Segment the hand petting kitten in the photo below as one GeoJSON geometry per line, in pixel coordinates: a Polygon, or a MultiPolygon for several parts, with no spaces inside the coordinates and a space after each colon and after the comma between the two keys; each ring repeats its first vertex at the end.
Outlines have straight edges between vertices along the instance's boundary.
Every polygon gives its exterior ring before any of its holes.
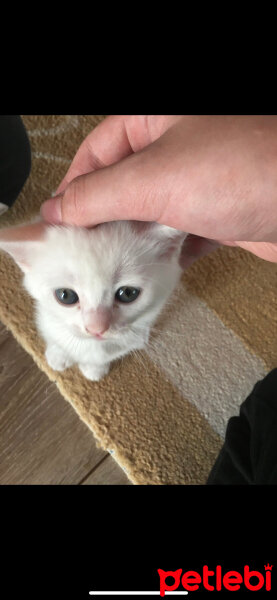
{"type": "Polygon", "coordinates": [[[266,260],[277,262],[277,116],[163,116],[127,116],[109,116],[84,140],[57,191],[57,196],[42,204],[41,215],[46,220],[0,231],[0,247],[12,256],[24,273],[23,285],[36,301],[36,320],[38,329],[46,343],[46,360],[54,370],[63,370],[76,363],[86,378],[97,381],[107,374],[112,361],[146,345],[151,327],[177,284],[183,268],[187,268],[196,259],[212,251],[221,244],[239,246],[266,260]]]}
{"type": "Polygon", "coordinates": [[[158,222],[199,236],[197,243],[193,239],[191,256],[188,245],[184,259],[187,265],[213,249],[212,243],[239,246],[268,261],[277,262],[277,216],[276,212],[277,182],[277,115],[149,115],[108,116],[89,134],[82,144],[57,192],[63,194],[59,198],[46,201],[42,207],[43,219],[53,223],[61,222],[74,225],[91,226],[105,221],[132,219],[158,222]]]}

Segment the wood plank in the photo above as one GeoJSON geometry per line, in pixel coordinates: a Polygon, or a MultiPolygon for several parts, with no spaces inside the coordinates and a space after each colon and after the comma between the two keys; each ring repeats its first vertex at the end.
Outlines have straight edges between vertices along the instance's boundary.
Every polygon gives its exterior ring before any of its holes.
{"type": "Polygon", "coordinates": [[[103,459],[96,469],[91,472],[88,476],[82,483],[82,485],[133,485],[123,470],[119,466],[113,458],[109,455],[103,459]]]}
{"type": "Polygon", "coordinates": [[[17,342],[9,331],[1,323],[0,334],[0,484],[78,484],[87,476],[108,453],[97,447],[92,433],[80,419],[71,406],[61,395],[55,385],[35,364],[33,360],[17,342]]]}

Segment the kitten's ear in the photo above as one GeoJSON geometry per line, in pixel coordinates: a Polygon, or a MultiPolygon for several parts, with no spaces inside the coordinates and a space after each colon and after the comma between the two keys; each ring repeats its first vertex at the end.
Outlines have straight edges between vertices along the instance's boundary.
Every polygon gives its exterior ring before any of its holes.
{"type": "Polygon", "coordinates": [[[37,254],[42,245],[42,241],[45,235],[48,224],[40,220],[35,222],[29,223],[23,225],[0,229],[0,248],[12,256],[12,257],[24,273],[28,272],[32,265],[33,259],[37,254]]]}
{"type": "Polygon", "coordinates": [[[168,226],[153,222],[150,226],[151,235],[155,236],[156,239],[158,239],[160,247],[160,256],[167,258],[175,257],[179,256],[184,242],[188,234],[187,233],[168,226]]]}
{"type": "Polygon", "coordinates": [[[151,231],[156,235],[162,240],[167,240],[184,241],[188,234],[187,233],[165,225],[154,222],[152,222],[151,225],[151,231]]]}
{"type": "Polygon", "coordinates": [[[156,222],[132,221],[133,226],[138,234],[139,233],[152,232],[150,233],[161,241],[168,241],[172,240],[178,241],[183,240],[189,235],[185,232],[156,222]]]}
{"type": "Polygon", "coordinates": [[[156,250],[160,257],[170,258],[175,255],[175,257],[179,255],[183,244],[188,234],[186,232],[155,222],[132,221],[135,231],[139,234],[150,234],[152,239],[154,239],[156,243],[156,250]]]}

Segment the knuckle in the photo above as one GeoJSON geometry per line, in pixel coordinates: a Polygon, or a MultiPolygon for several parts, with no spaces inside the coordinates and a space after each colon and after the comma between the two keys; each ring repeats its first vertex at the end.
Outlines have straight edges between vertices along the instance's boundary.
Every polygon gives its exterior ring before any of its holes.
{"type": "Polygon", "coordinates": [[[62,214],[62,218],[63,222],[74,225],[81,225],[83,220],[83,215],[84,209],[83,202],[85,189],[83,176],[79,176],[71,181],[68,185],[64,193],[61,205],[62,214]]]}

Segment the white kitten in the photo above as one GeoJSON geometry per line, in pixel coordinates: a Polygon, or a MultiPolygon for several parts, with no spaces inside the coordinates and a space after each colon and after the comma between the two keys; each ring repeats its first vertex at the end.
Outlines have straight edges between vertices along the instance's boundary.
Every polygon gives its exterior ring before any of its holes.
{"type": "Polygon", "coordinates": [[[51,368],[61,371],[76,363],[87,379],[98,381],[109,372],[110,362],[136,349],[141,349],[147,344],[150,329],[179,280],[182,270],[178,262],[182,244],[187,234],[163,225],[133,221],[118,221],[101,224],[91,229],[69,226],[51,226],[37,220],[32,223],[0,230],[0,248],[9,253],[24,272],[23,285],[36,302],[36,321],[37,327],[46,344],[46,359],[51,368]]]}

